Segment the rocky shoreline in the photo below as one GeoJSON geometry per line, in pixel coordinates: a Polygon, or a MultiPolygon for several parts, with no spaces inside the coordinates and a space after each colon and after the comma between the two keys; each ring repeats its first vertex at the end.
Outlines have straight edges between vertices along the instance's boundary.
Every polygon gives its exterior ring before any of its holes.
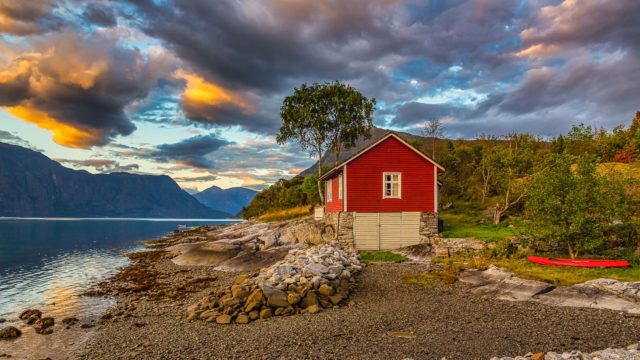
{"type": "MultiPolygon", "coordinates": [[[[417,261],[403,264],[383,263],[362,267],[354,253],[336,249],[327,245],[313,246],[309,243],[287,240],[290,226],[307,226],[308,220],[287,223],[267,224],[273,240],[268,245],[261,233],[253,232],[262,224],[249,223],[200,228],[176,233],[149,243],[149,251],[129,254],[132,263],[113,278],[98,285],[88,294],[116,298],[116,304],[95,325],[94,334],[79,351],[68,357],[82,359],[194,359],[341,358],[364,359],[415,358],[480,359],[517,354],[560,353],[578,349],[589,354],[599,349],[622,348],[639,341],[640,316],[607,310],[549,306],[532,302],[503,301],[470,293],[468,284],[460,282],[454,284],[434,283],[427,286],[414,285],[407,279],[431,270],[432,264],[417,261]],[[221,255],[210,265],[179,265],[175,260],[191,246],[220,255],[216,242],[225,246],[234,245],[231,257],[221,255]],[[262,309],[282,315],[260,320],[262,309]],[[259,253],[282,251],[282,256],[265,258],[259,253]],[[228,271],[231,266],[255,270],[258,264],[263,270],[228,271]],[[228,315],[227,321],[217,321],[221,315],[228,315]],[[315,295],[318,306],[309,298],[315,295]]],[[[316,236],[329,238],[330,232],[317,228],[316,236]]],[[[197,258],[205,255],[190,253],[197,258]]]]}

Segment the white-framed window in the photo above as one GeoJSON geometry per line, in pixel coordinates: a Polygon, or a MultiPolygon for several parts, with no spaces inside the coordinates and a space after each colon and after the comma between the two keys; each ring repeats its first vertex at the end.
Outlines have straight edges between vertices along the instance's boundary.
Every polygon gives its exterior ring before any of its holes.
{"type": "Polygon", "coordinates": [[[326,193],[327,201],[332,201],[332,181],[334,180],[330,180],[326,182],[325,183],[326,189],[326,193]]]}
{"type": "Polygon", "coordinates": [[[339,186],[338,198],[341,199],[343,199],[343,176],[341,173],[338,178],[339,186]]]}
{"type": "Polygon", "coordinates": [[[383,198],[401,198],[401,172],[383,172],[383,198]]]}

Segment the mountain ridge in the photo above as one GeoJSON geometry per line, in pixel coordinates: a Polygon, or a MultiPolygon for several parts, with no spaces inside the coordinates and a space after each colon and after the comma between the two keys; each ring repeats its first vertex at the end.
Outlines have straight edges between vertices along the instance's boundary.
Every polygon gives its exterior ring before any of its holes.
{"type": "Polygon", "coordinates": [[[222,211],[229,213],[233,215],[238,214],[242,211],[244,207],[248,205],[258,191],[242,187],[234,187],[225,189],[215,186],[209,188],[195,194],[193,196],[204,205],[213,210],[222,211]]]}
{"type": "Polygon", "coordinates": [[[19,146],[0,142],[0,216],[23,217],[124,217],[191,218],[227,218],[231,214],[209,209],[178,186],[176,182],[167,175],[146,175],[117,172],[106,174],[93,174],[83,170],[74,170],[65,167],[41,153],[19,146]]]}

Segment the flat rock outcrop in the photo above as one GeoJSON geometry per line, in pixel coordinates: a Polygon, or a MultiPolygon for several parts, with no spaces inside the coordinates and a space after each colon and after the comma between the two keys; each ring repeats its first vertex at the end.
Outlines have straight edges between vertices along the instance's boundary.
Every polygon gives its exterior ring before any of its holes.
{"type": "Polygon", "coordinates": [[[487,244],[481,240],[470,238],[437,238],[432,241],[432,249],[434,257],[448,257],[467,253],[480,251],[486,248],[487,244]]]}
{"type": "Polygon", "coordinates": [[[638,344],[634,344],[624,348],[610,348],[593,352],[592,353],[576,350],[563,352],[531,353],[522,356],[510,357],[494,357],[490,360],[636,360],[640,359],[640,351],[638,351],[638,344]]]}
{"type": "Polygon", "coordinates": [[[491,295],[503,300],[518,301],[529,300],[536,296],[554,290],[553,286],[543,282],[518,278],[512,273],[504,271],[494,266],[490,266],[487,270],[482,271],[478,270],[464,271],[459,277],[459,281],[471,286],[470,291],[475,294],[484,295],[491,295]]]}
{"type": "Polygon", "coordinates": [[[189,234],[182,233],[174,239],[163,239],[164,243],[173,244],[165,249],[173,256],[172,260],[176,265],[189,266],[197,265],[204,266],[215,266],[217,270],[228,271],[256,271],[269,266],[283,259],[291,249],[304,248],[310,244],[319,244],[334,241],[332,229],[322,225],[309,218],[304,218],[297,220],[269,223],[250,221],[218,227],[204,227],[195,229],[189,234]]]}
{"type": "Polygon", "coordinates": [[[485,270],[471,270],[462,272],[459,277],[460,282],[470,287],[469,291],[475,294],[492,296],[502,300],[519,301],[532,301],[555,306],[585,307],[588,308],[607,309],[632,313],[640,313],[640,282],[621,282],[611,279],[598,279],[578,284],[568,287],[555,287],[544,282],[522,279],[493,265],[485,270]]]}

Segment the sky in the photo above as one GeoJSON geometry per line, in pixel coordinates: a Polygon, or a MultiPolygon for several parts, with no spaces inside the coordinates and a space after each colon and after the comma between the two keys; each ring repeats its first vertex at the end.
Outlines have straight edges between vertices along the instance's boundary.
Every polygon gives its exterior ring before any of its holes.
{"type": "Polygon", "coordinates": [[[30,147],[69,167],[97,173],[120,171],[170,175],[187,191],[202,190],[210,186],[262,188],[280,178],[291,177],[312,164],[313,159],[294,144],[278,145],[274,139],[280,126],[279,110],[284,97],[300,84],[338,80],[350,84],[377,102],[374,123],[383,128],[419,133],[426,119],[439,118],[445,125],[446,138],[473,138],[482,134],[504,135],[513,132],[527,132],[543,136],[555,136],[580,123],[608,129],[630,122],[640,105],[640,0],[593,0],[535,1],[485,0],[468,1],[416,0],[215,0],[57,0],[0,0],[0,141],[30,147]]]}

